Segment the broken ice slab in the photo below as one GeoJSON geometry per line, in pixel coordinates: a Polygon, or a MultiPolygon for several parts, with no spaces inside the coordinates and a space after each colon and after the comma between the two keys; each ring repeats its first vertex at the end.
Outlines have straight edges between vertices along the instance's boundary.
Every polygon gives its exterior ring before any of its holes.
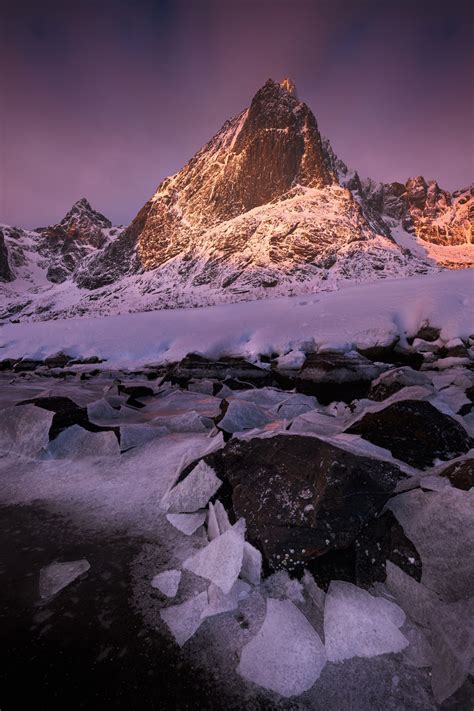
{"type": "Polygon", "coordinates": [[[55,562],[41,569],[39,579],[39,590],[41,598],[46,599],[54,596],[84,573],[90,569],[90,564],[86,559],[80,559],[82,560],[63,562],[55,562]]]}
{"type": "Polygon", "coordinates": [[[190,411],[178,415],[154,417],[152,421],[154,425],[164,427],[170,432],[189,432],[204,433],[210,431],[214,425],[214,421],[210,418],[202,415],[195,411],[190,411]]]}
{"type": "Polygon", "coordinates": [[[120,442],[121,450],[125,451],[134,447],[140,446],[149,442],[161,436],[169,434],[169,430],[165,427],[158,427],[147,424],[127,424],[120,427],[120,442]]]}
{"type": "Polygon", "coordinates": [[[392,511],[402,526],[406,535],[416,547],[422,562],[422,584],[450,603],[472,595],[474,575],[474,556],[467,553],[474,550],[474,489],[465,491],[452,487],[447,487],[439,492],[426,492],[416,489],[392,498],[387,505],[392,511]]]}
{"type": "Polygon", "coordinates": [[[399,652],[408,645],[408,641],[399,630],[405,620],[405,615],[402,609],[395,604],[383,598],[374,596],[350,583],[339,581],[332,581],[326,596],[324,614],[324,633],[328,660],[337,662],[354,657],[371,657],[391,652],[399,652]]]}
{"type": "Polygon", "coordinates": [[[320,675],[326,663],[326,656],[324,647],[319,636],[306,618],[290,600],[279,600],[268,598],[265,621],[256,636],[243,647],[237,671],[244,678],[266,689],[272,690],[285,697],[296,696],[311,688],[320,675]]]}
{"type": "Polygon", "coordinates": [[[214,504],[210,502],[208,507],[207,522],[207,531],[209,540],[212,540],[230,528],[231,526],[227,513],[221,502],[218,499],[214,504]]]}
{"type": "Polygon", "coordinates": [[[206,590],[181,604],[168,607],[161,610],[160,615],[170,630],[178,645],[182,647],[188,639],[193,636],[203,621],[202,615],[208,604],[208,595],[206,590]]]}
{"type": "Polygon", "coordinates": [[[228,399],[228,407],[223,418],[218,423],[219,428],[226,432],[233,433],[256,428],[262,427],[272,421],[273,418],[267,414],[264,410],[253,403],[242,400],[234,399],[228,399]]]}
{"type": "Polygon", "coordinates": [[[2,410],[0,418],[0,451],[7,452],[13,452],[30,457],[36,457],[48,447],[50,429],[54,413],[31,404],[13,406],[2,410]]]}
{"type": "Polygon", "coordinates": [[[414,621],[424,626],[428,625],[432,610],[440,601],[438,595],[410,576],[390,561],[386,560],[386,577],[385,584],[391,594],[395,596],[396,600],[414,621]]]}
{"type": "Polygon", "coordinates": [[[240,574],[243,579],[254,585],[259,585],[261,577],[262,565],[262,553],[247,541],[244,544],[243,558],[241,572],[240,574]]]}
{"type": "Polygon", "coordinates": [[[175,570],[168,570],[154,576],[151,582],[151,586],[156,589],[157,589],[169,598],[175,597],[177,593],[181,577],[181,571],[175,570]]]}
{"type": "Polygon", "coordinates": [[[474,659],[474,596],[468,599],[446,604],[441,604],[432,610],[430,621],[431,633],[431,640],[433,651],[433,663],[431,676],[433,693],[436,701],[441,703],[452,695],[464,682],[472,670],[474,659]]]}
{"type": "Polygon", "coordinates": [[[206,511],[204,510],[193,513],[189,513],[167,514],[166,519],[167,517],[168,522],[181,532],[188,536],[193,534],[199,527],[203,525],[206,518],[206,511]]]}
{"type": "Polygon", "coordinates": [[[209,500],[218,490],[222,484],[221,480],[217,477],[213,469],[201,460],[187,476],[165,495],[162,501],[162,505],[164,509],[172,513],[194,512],[206,506],[209,500]]]}
{"type": "Polygon", "coordinates": [[[241,519],[235,526],[213,540],[204,548],[183,562],[183,568],[190,571],[199,576],[209,580],[219,587],[225,594],[229,593],[240,573],[243,559],[244,545],[245,522],[241,519]]]}
{"type": "Polygon", "coordinates": [[[53,459],[80,459],[88,457],[100,457],[117,456],[121,453],[117,438],[114,433],[110,431],[100,432],[91,432],[86,430],[78,425],[74,425],[64,430],[53,440],[49,444],[47,450],[47,456],[53,459]]]}
{"type": "Polygon", "coordinates": [[[239,602],[247,597],[251,589],[247,583],[241,580],[236,580],[229,593],[224,594],[218,586],[212,583],[208,589],[208,605],[202,614],[203,618],[213,616],[237,609],[239,602]]]}

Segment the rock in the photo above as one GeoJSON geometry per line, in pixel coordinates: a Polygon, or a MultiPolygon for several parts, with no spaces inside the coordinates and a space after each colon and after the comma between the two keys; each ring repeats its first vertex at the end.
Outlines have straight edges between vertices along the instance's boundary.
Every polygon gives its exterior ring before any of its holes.
{"type": "Polygon", "coordinates": [[[338,351],[328,351],[321,353],[312,353],[308,354],[301,369],[297,374],[295,380],[296,388],[301,392],[316,395],[320,403],[327,404],[334,400],[349,402],[356,398],[364,397],[369,390],[370,382],[382,372],[384,366],[376,365],[355,351],[346,352],[338,351]]]}
{"type": "Polygon", "coordinates": [[[88,560],[82,559],[83,560],[53,563],[41,569],[39,579],[39,590],[41,598],[46,599],[51,598],[91,568],[88,560]]]}
{"type": "Polygon", "coordinates": [[[181,571],[177,570],[168,570],[154,576],[151,582],[151,586],[157,589],[167,597],[172,598],[176,596],[181,578],[181,571]]]}
{"type": "Polygon", "coordinates": [[[24,358],[14,364],[14,368],[13,368],[15,372],[29,372],[33,371],[37,369],[43,365],[43,361],[31,359],[24,358]]]}
{"type": "Polygon", "coordinates": [[[334,549],[347,548],[355,538],[365,523],[380,510],[403,475],[397,467],[389,463],[359,456],[313,437],[303,437],[295,435],[279,435],[268,438],[256,438],[246,441],[232,439],[223,450],[212,455],[212,461],[218,473],[230,486],[229,498],[235,515],[246,519],[249,542],[261,550],[270,568],[290,570],[307,564],[312,559],[334,549]]]}
{"type": "Polygon", "coordinates": [[[50,368],[61,368],[68,364],[72,360],[72,356],[66,354],[62,352],[57,353],[44,359],[44,364],[50,368]]]}
{"type": "Polygon", "coordinates": [[[438,340],[440,336],[440,329],[432,326],[428,324],[424,324],[418,331],[414,337],[421,340],[429,342],[433,342],[438,340]]]}
{"type": "Polygon", "coordinates": [[[393,403],[384,409],[374,412],[368,412],[345,431],[350,434],[358,434],[375,445],[389,450],[394,457],[418,468],[431,467],[436,459],[448,460],[468,451],[472,445],[472,440],[464,429],[456,420],[441,412],[430,403],[425,401],[404,400],[393,403]]]}
{"type": "Polygon", "coordinates": [[[180,363],[170,368],[166,379],[185,387],[191,381],[195,382],[197,379],[222,381],[228,384],[230,380],[246,382],[246,388],[251,384],[257,384],[261,386],[271,384],[272,378],[267,371],[251,363],[240,357],[222,357],[215,361],[209,359],[199,354],[192,353],[187,355],[180,363]]]}
{"type": "Polygon", "coordinates": [[[426,387],[432,387],[432,383],[429,377],[424,373],[412,369],[408,367],[400,367],[382,373],[377,379],[373,381],[370,390],[368,394],[368,398],[379,402],[384,400],[391,396],[405,387],[417,386],[426,387]]]}
{"type": "Polygon", "coordinates": [[[264,623],[255,637],[243,647],[239,665],[237,669],[238,673],[247,680],[286,697],[296,696],[311,688],[320,675],[326,663],[326,653],[320,638],[306,618],[290,600],[277,600],[269,598],[264,623]]]}
{"type": "Polygon", "coordinates": [[[349,583],[338,581],[332,581],[325,599],[324,618],[324,633],[328,661],[338,662],[355,657],[373,657],[381,654],[401,652],[408,645],[408,641],[399,630],[405,620],[405,612],[395,604],[381,597],[374,597],[367,592],[349,583]]]}
{"type": "Polygon", "coordinates": [[[9,263],[7,246],[6,246],[3,232],[0,228],[0,281],[8,282],[13,280],[14,276],[11,270],[9,263]]]}
{"type": "Polygon", "coordinates": [[[448,478],[451,483],[451,485],[459,489],[467,491],[473,487],[474,487],[474,459],[472,458],[452,463],[438,473],[440,476],[448,478]]]}

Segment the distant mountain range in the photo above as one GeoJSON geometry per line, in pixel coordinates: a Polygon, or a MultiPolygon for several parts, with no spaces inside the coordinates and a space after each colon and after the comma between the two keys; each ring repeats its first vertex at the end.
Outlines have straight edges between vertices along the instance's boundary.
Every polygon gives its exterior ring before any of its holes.
{"type": "Polygon", "coordinates": [[[82,198],[57,226],[28,230],[0,225],[0,320],[39,320],[88,314],[103,314],[211,304],[336,289],[356,283],[423,273],[441,269],[474,266],[474,249],[471,242],[474,217],[474,187],[450,193],[420,176],[401,183],[383,184],[361,178],[336,157],[329,142],[321,137],[315,117],[307,105],[299,100],[294,85],[288,79],[280,83],[269,80],[255,95],[248,109],[225,123],[219,132],[174,176],[166,178],[128,227],[116,227],[82,198]]]}

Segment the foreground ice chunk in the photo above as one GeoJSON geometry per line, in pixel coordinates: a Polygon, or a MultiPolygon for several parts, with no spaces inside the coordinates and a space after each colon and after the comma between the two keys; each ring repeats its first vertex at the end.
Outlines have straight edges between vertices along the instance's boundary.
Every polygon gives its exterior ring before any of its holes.
{"type": "Polygon", "coordinates": [[[207,527],[208,537],[210,541],[231,528],[231,525],[226,511],[221,502],[218,499],[215,504],[209,503],[207,518],[207,527]]]}
{"type": "Polygon", "coordinates": [[[181,414],[168,417],[164,416],[160,416],[153,419],[153,423],[161,427],[165,427],[170,432],[199,432],[204,433],[210,430],[215,425],[212,419],[204,416],[193,410],[194,411],[186,412],[181,414]]]}
{"type": "Polygon", "coordinates": [[[416,622],[424,626],[428,626],[432,609],[440,602],[439,598],[436,594],[414,579],[390,561],[386,560],[386,579],[385,584],[390,592],[397,600],[403,609],[407,611],[410,617],[416,622]]]}
{"type": "Polygon", "coordinates": [[[1,411],[0,418],[0,451],[9,452],[14,452],[30,457],[37,457],[48,445],[49,440],[48,436],[54,413],[31,404],[12,406],[1,411]]]}
{"type": "Polygon", "coordinates": [[[175,570],[168,570],[154,576],[151,582],[151,586],[157,589],[169,598],[175,597],[177,593],[181,577],[181,571],[175,570]]]}
{"type": "Polygon", "coordinates": [[[168,607],[160,611],[160,615],[170,630],[179,646],[182,647],[188,639],[193,636],[201,624],[203,620],[201,616],[208,604],[208,596],[206,590],[181,604],[168,607]]]}
{"type": "Polygon", "coordinates": [[[474,489],[465,491],[452,487],[447,487],[439,492],[423,492],[417,489],[402,494],[391,499],[387,505],[395,515],[407,536],[415,546],[422,560],[422,584],[434,591],[447,601],[451,602],[472,596],[474,575],[474,556],[468,552],[474,551],[474,489]]]}
{"type": "Polygon", "coordinates": [[[206,506],[209,500],[218,490],[222,484],[221,480],[217,477],[213,469],[201,460],[188,475],[185,479],[178,483],[164,498],[162,503],[166,510],[173,513],[190,512],[194,512],[206,506]]]}
{"type": "Polygon", "coordinates": [[[440,704],[455,692],[464,682],[467,676],[472,671],[474,660],[474,596],[469,599],[441,605],[434,609],[431,616],[431,641],[433,649],[432,686],[435,699],[440,704]]]}
{"type": "Polygon", "coordinates": [[[237,609],[239,602],[247,597],[250,591],[250,585],[241,580],[237,580],[232,587],[228,594],[224,594],[218,586],[211,584],[208,589],[208,605],[202,614],[203,618],[209,617],[237,609]]]}
{"type": "Polygon", "coordinates": [[[221,589],[223,593],[228,594],[239,575],[242,565],[244,546],[245,521],[240,520],[235,526],[213,540],[204,548],[183,562],[183,568],[211,581],[221,589]]]}
{"type": "Polygon", "coordinates": [[[81,575],[90,569],[90,564],[86,559],[80,559],[82,560],[63,562],[55,562],[41,569],[39,579],[39,590],[41,598],[45,599],[52,597],[71,583],[81,575]]]}
{"type": "Polygon", "coordinates": [[[408,645],[408,641],[401,633],[398,628],[403,624],[405,617],[403,610],[393,603],[383,598],[375,597],[352,584],[340,581],[332,581],[326,596],[324,614],[324,633],[328,660],[336,662],[355,657],[371,657],[391,652],[399,652],[408,645]]]}
{"type": "Polygon", "coordinates": [[[202,526],[206,518],[206,512],[204,511],[194,513],[174,514],[167,514],[166,517],[170,524],[186,535],[191,535],[201,526],[202,526]]]}
{"type": "Polygon", "coordinates": [[[280,601],[269,597],[264,623],[257,634],[242,650],[238,673],[247,680],[287,697],[298,695],[311,688],[320,675],[326,663],[326,655],[321,639],[305,617],[292,602],[286,600],[280,601]]]}
{"type": "Polygon", "coordinates": [[[241,573],[241,577],[253,585],[259,585],[261,577],[262,563],[262,556],[261,552],[249,543],[245,541],[244,546],[243,557],[241,573]]]}
{"type": "Polygon", "coordinates": [[[118,456],[120,453],[120,449],[117,438],[113,432],[109,431],[95,433],[86,430],[78,425],[73,425],[60,433],[55,439],[50,442],[47,452],[52,459],[82,459],[88,457],[118,456]]]}

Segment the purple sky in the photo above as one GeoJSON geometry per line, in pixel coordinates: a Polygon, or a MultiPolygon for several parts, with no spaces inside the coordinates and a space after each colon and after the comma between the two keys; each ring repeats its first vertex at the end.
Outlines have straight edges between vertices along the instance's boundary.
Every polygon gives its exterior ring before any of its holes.
{"type": "Polygon", "coordinates": [[[433,0],[275,0],[56,0],[0,0],[0,222],[30,227],[51,224],[61,219],[74,201],[84,196],[115,223],[128,223],[164,177],[177,171],[220,127],[224,121],[242,110],[267,78],[292,77],[301,97],[314,111],[322,134],[328,136],[339,156],[362,175],[391,182],[419,174],[437,179],[441,186],[452,191],[473,181],[472,3],[467,0],[450,3],[433,0]]]}

